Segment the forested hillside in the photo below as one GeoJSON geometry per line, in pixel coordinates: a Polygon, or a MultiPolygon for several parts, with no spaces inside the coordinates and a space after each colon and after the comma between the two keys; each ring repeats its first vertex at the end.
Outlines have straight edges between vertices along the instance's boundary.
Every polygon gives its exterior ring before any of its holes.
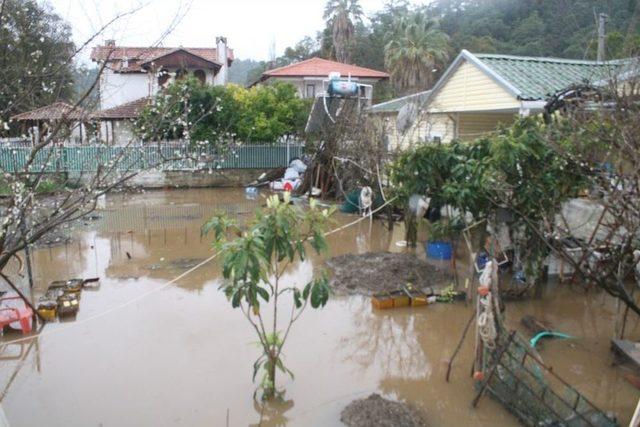
{"type": "Polygon", "coordinates": [[[638,45],[638,19],[637,0],[474,0],[470,1],[456,0],[438,0],[429,8],[429,12],[440,19],[441,29],[450,36],[452,50],[457,51],[463,48],[477,52],[494,52],[525,55],[554,56],[569,58],[595,58],[597,38],[596,16],[599,12],[608,14],[607,36],[609,58],[624,56],[625,41],[628,48],[635,49],[638,45]]]}
{"type": "MultiPolygon", "coordinates": [[[[332,59],[336,58],[334,22],[343,22],[336,18],[344,18],[352,24],[345,35],[337,34],[340,45],[346,44],[349,50],[348,61],[363,66],[392,72],[394,67],[401,71],[413,67],[421,67],[432,72],[415,85],[395,84],[395,94],[430,86],[462,48],[474,52],[586,59],[595,59],[597,43],[597,14],[607,13],[607,59],[613,59],[634,55],[640,45],[640,11],[639,0],[436,0],[427,5],[418,5],[402,0],[390,0],[381,11],[364,16],[356,0],[329,0],[325,15],[326,27],[305,38],[290,48],[274,64],[258,63],[250,74],[257,75],[269,66],[278,66],[315,56],[319,56],[332,59]]],[[[394,81],[408,81],[405,77],[394,81]]]]}

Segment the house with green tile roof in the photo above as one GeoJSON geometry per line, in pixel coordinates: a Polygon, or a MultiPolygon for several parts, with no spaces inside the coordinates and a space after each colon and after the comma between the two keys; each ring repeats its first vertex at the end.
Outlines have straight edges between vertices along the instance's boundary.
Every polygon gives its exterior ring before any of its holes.
{"type": "MultiPolygon", "coordinates": [[[[420,114],[416,115],[413,125],[408,127],[406,121],[407,112],[400,107],[396,118],[403,123],[402,130],[394,129],[396,145],[406,145],[404,140],[418,141],[439,140],[447,142],[453,139],[472,139],[492,131],[500,124],[509,124],[517,117],[542,112],[547,100],[556,93],[574,84],[595,84],[607,80],[622,68],[626,61],[601,62],[567,59],[486,54],[473,54],[464,49],[421,101],[420,114]]],[[[380,104],[370,107],[371,112],[380,114],[384,109],[380,104]]],[[[395,106],[397,99],[385,103],[395,106]]],[[[387,115],[389,127],[394,127],[387,115]]]]}
{"type": "Polygon", "coordinates": [[[368,108],[368,113],[379,114],[398,114],[401,108],[408,104],[413,103],[422,106],[427,98],[431,91],[428,90],[397,98],[374,105],[368,108]]]}

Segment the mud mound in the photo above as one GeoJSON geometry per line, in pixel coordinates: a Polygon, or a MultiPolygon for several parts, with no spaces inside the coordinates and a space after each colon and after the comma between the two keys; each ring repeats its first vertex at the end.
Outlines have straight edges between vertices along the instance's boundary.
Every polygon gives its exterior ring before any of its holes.
{"type": "Polygon", "coordinates": [[[388,400],[374,393],[365,399],[356,400],[349,404],[341,413],[341,421],[350,427],[426,427],[426,424],[420,417],[413,408],[405,404],[388,400]]]}
{"type": "Polygon", "coordinates": [[[452,278],[450,273],[431,264],[413,254],[381,252],[382,253],[367,253],[358,255],[350,254],[334,257],[328,260],[327,264],[333,271],[331,286],[339,294],[352,294],[371,295],[379,292],[395,290],[409,282],[418,288],[426,288],[431,287],[434,291],[448,286],[452,278]]]}

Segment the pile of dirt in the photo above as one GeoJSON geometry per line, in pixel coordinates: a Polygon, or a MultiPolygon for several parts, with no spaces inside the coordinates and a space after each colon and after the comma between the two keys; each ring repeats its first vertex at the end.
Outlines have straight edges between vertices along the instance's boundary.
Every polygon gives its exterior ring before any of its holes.
{"type": "Polygon", "coordinates": [[[350,294],[371,295],[375,293],[395,290],[407,283],[412,283],[417,289],[430,288],[436,291],[446,287],[451,283],[452,277],[449,271],[433,265],[413,254],[405,253],[399,253],[379,252],[381,253],[350,254],[333,257],[326,262],[333,272],[330,284],[337,294],[350,294]]]}
{"type": "Polygon", "coordinates": [[[366,398],[354,401],[347,406],[341,413],[341,421],[349,427],[426,427],[426,424],[413,408],[405,404],[388,400],[375,393],[366,398]]]}

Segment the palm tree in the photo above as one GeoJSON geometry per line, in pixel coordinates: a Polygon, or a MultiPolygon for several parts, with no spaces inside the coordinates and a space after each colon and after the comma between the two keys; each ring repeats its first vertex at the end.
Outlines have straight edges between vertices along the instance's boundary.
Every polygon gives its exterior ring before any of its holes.
{"type": "Polygon", "coordinates": [[[325,9],[324,18],[331,30],[335,56],[337,61],[345,63],[349,62],[351,53],[351,49],[355,32],[354,22],[359,22],[362,18],[363,12],[358,0],[329,0],[326,5],[325,9]]]}
{"type": "Polygon", "coordinates": [[[385,65],[392,77],[392,81],[401,92],[418,88],[425,89],[430,87],[434,82],[436,71],[449,60],[449,38],[439,27],[438,22],[427,17],[424,13],[415,12],[398,18],[394,26],[394,30],[391,34],[385,46],[385,65]]]}

